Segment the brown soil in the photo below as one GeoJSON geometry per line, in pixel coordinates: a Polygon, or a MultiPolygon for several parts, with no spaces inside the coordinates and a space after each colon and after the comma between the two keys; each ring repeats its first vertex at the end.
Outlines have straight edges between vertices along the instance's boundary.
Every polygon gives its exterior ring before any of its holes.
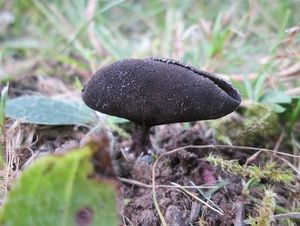
{"type": "MultiPolygon", "coordinates": [[[[222,209],[225,213],[223,216],[209,209],[177,188],[157,188],[157,197],[159,205],[168,225],[175,225],[182,226],[199,221],[199,217],[203,215],[207,222],[217,225],[228,225],[233,222],[235,215],[232,208],[236,200],[240,198],[242,186],[240,177],[232,177],[230,182],[231,186],[226,186],[226,189],[221,188],[213,194],[212,201],[222,209]]],[[[156,183],[169,185],[172,182],[182,185],[192,185],[192,183],[198,185],[208,184],[212,185],[216,183],[220,175],[215,168],[208,164],[203,158],[205,154],[208,150],[203,151],[198,155],[192,152],[194,150],[183,150],[164,158],[158,164],[156,174],[156,183]]],[[[151,188],[146,188],[134,185],[124,184],[124,199],[129,200],[124,207],[124,216],[128,225],[160,225],[160,220],[153,204],[152,193],[151,188]]],[[[213,142],[205,139],[200,136],[199,131],[191,129],[187,130],[176,128],[174,134],[172,134],[172,126],[164,126],[159,133],[167,133],[166,138],[162,141],[166,151],[178,147],[184,146],[188,144],[195,144],[199,145],[213,142]]],[[[151,180],[152,164],[139,160],[134,163],[130,173],[130,178],[146,184],[151,184],[151,180]]],[[[202,189],[203,193],[209,189],[202,189]]],[[[196,189],[190,190],[197,193],[196,189]]]]}
{"type": "MultiPolygon", "coordinates": [[[[207,149],[201,150],[191,149],[182,150],[163,158],[158,164],[156,170],[156,184],[165,185],[171,185],[171,182],[181,185],[216,185],[216,189],[209,188],[205,189],[201,189],[202,194],[206,194],[214,204],[223,210],[223,215],[215,211],[188,195],[177,187],[161,188],[156,188],[158,203],[161,211],[168,225],[180,226],[189,225],[241,225],[248,215],[254,216],[257,208],[254,202],[249,200],[242,192],[245,182],[245,178],[229,173],[223,172],[220,168],[212,166],[205,160],[205,156],[212,152],[228,159],[237,159],[240,164],[244,164],[249,156],[255,152],[247,153],[237,150],[218,150],[218,151],[207,149]]],[[[138,185],[132,183],[123,183],[123,219],[125,225],[156,226],[162,225],[153,203],[152,188],[138,185]]],[[[160,144],[159,150],[161,154],[172,149],[189,145],[205,145],[214,143],[212,136],[205,137],[207,130],[202,123],[196,123],[192,127],[185,129],[179,124],[160,126],[156,128],[155,134],[152,135],[152,141],[156,142],[156,147],[160,144]]],[[[151,185],[153,164],[141,159],[138,159],[127,164],[130,165],[129,169],[118,171],[125,173],[126,178],[146,184],[151,185]]],[[[283,185],[276,184],[276,191],[280,200],[284,200],[284,205],[288,205],[290,193],[283,185]]],[[[250,191],[250,195],[261,199],[263,194],[263,187],[257,187],[250,191]]],[[[196,188],[188,189],[204,201],[207,201],[196,188]]],[[[263,159],[256,159],[253,161],[259,163],[263,159]]]]}

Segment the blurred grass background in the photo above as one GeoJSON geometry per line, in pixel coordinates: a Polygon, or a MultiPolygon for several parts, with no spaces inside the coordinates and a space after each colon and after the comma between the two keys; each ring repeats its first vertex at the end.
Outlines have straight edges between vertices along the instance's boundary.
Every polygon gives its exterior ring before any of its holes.
{"type": "Polygon", "coordinates": [[[30,75],[55,76],[78,86],[78,79],[83,82],[102,65],[114,60],[130,57],[161,56],[178,59],[202,69],[222,74],[233,81],[235,86],[240,90],[244,98],[253,101],[261,101],[268,90],[282,90],[292,95],[299,95],[299,76],[287,78],[283,76],[292,67],[299,73],[299,34],[297,33],[300,19],[300,0],[268,0],[230,1],[204,0],[200,1],[190,0],[141,1],[127,0],[106,1],[88,0],[0,0],[0,58],[1,62],[0,75],[0,81],[3,82],[30,75]]]}

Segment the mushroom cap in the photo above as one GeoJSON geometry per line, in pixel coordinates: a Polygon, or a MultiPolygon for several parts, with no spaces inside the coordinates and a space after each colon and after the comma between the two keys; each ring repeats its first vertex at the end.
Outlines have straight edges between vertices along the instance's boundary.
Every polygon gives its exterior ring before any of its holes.
{"type": "Polygon", "coordinates": [[[133,122],[150,126],[172,123],[214,119],[219,118],[228,114],[235,110],[240,105],[241,99],[239,93],[228,83],[212,74],[198,70],[193,67],[171,59],[153,58],[141,59],[126,59],[115,62],[101,68],[95,74],[85,85],[83,92],[83,100],[90,108],[103,113],[128,119],[133,122]]]}

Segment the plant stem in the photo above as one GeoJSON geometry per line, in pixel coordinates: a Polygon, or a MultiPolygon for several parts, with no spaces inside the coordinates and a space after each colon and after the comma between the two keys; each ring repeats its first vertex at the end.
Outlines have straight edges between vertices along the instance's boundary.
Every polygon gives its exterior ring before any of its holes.
{"type": "Polygon", "coordinates": [[[138,154],[138,155],[142,153],[146,153],[147,149],[151,148],[152,147],[149,134],[150,126],[143,124],[137,124],[136,122],[135,127],[135,128],[132,135],[132,143],[131,150],[132,150],[138,154]]]}

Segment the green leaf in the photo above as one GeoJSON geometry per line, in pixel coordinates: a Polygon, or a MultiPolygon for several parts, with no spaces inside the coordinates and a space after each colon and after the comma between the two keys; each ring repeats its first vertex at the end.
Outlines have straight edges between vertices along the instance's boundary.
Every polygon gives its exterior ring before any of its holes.
{"type": "Polygon", "coordinates": [[[282,113],[286,111],[286,108],[285,108],[278,104],[271,104],[270,106],[272,110],[276,113],[282,113]]]}
{"type": "Polygon", "coordinates": [[[96,121],[96,116],[94,113],[94,111],[87,107],[83,102],[79,102],[62,100],[57,100],[44,97],[40,96],[25,96],[13,99],[7,101],[6,112],[7,117],[14,119],[20,119],[27,123],[49,125],[82,125],[90,123],[96,121]]]}
{"type": "Polygon", "coordinates": [[[293,99],[284,92],[280,91],[269,91],[263,96],[262,101],[264,103],[271,103],[275,104],[282,103],[291,103],[292,100],[293,99]]]}
{"type": "Polygon", "coordinates": [[[109,116],[107,120],[109,122],[107,123],[122,124],[130,122],[126,119],[114,116],[109,116]]]}
{"type": "Polygon", "coordinates": [[[287,122],[288,126],[289,135],[293,130],[296,123],[300,121],[300,97],[295,97],[297,98],[293,98],[292,103],[286,106],[287,110],[285,116],[285,121],[287,122]]]}
{"type": "Polygon", "coordinates": [[[295,103],[295,108],[292,110],[291,121],[290,120],[291,123],[292,128],[300,118],[300,99],[299,97],[296,101],[295,99],[296,105],[295,103]]]}
{"type": "Polygon", "coordinates": [[[3,44],[3,47],[9,49],[25,49],[23,50],[32,49],[37,49],[42,47],[43,45],[43,43],[37,40],[29,38],[18,38],[20,39],[15,39],[7,41],[6,40],[3,44]]]}
{"type": "Polygon", "coordinates": [[[266,78],[267,78],[267,74],[265,73],[261,73],[255,80],[253,85],[254,85],[253,95],[254,101],[258,101],[261,96],[261,94],[263,90],[266,78]]]}
{"type": "Polygon", "coordinates": [[[108,155],[101,146],[95,146],[91,144],[86,147],[69,152],[63,156],[54,155],[45,157],[38,160],[21,174],[20,178],[13,187],[0,213],[0,225],[7,226],[51,226],[55,225],[64,226],[115,226],[119,225],[119,220],[117,208],[117,199],[119,184],[116,178],[100,175],[99,165],[105,169],[104,173],[111,163],[103,162],[110,158],[103,157],[96,165],[98,169],[94,168],[92,162],[97,161],[97,155],[108,155]]]}

